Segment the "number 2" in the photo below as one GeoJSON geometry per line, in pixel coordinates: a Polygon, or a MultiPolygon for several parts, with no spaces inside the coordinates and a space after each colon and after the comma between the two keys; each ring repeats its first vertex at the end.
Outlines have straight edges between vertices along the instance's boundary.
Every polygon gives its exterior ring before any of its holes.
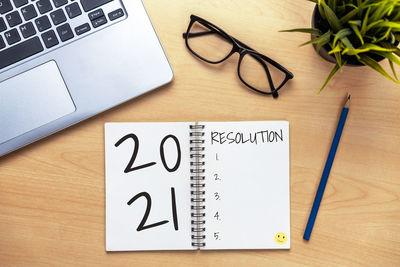
{"type": "Polygon", "coordinates": [[[144,168],[149,167],[156,164],[156,162],[152,162],[135,167],[132,167],[132,164],[133,166],[135,160],[138,153],[139,147],[139,141],[138,137],[134,134],[127,134],[118,141],[115,145],[115,147],[117,147],[123,143],[125,141],[130,138],[132,138],[134,142],[134,150],[130,160],[124,171],[124,173],[127,173],[144,168]]]}

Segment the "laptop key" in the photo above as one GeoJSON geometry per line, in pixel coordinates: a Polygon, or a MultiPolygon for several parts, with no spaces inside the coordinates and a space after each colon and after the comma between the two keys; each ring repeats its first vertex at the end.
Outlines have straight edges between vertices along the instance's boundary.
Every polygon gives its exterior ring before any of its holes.
{"type": "Polygon", "coordinates": [[[67,20],[65,15],[62,9],[59,9],[51,13],[50,14],[50,15],[55,26],[56,25],[60,24],[66,21],[67,20]]]}
{"type": "Polygon", "coordinates": [[[88,14],[89,18],[91,21],[103,16],[104,16],[104,13],[102,9],[97,9],[99,10],[96,10],[92,12],[91,12],[88,14]]]}
{"type": "Polygon", "coordinates": [[[5,17],[10,27],[10,28],[18,25],[22,23],[22,21],[21,16],[20,16],[18,11],[14,11],[6,15],[5,17]]]}
{"type": "Polygon", "coordinates": [[[121,17],[124,16],[124,13],[122,9],[117,9],[119,10],[116,10],[112,12],[109,13],[108,16],[110,20],[111,21],[112,21],[121,17]]]}
{"type": "Polygon", "coordinates": [[[6,30],[7,28],[7,27],[3,18],[0,17],[0,32],[2,32],[6,30]]]}
{"type": "Polygon", "coordinates": [[[5,32],[4,36],[5,36],[6,39],[8,44],[11,45],[12,45],[20,41],[21,39],[21,38],[17,30],[16,29],[12,29],[12,30],[5,32]]]}
{"type": "Polygon", "coordinates": [[[56,8],[60,7],[68,3],[68,0],[53,0],[53,2],[56,8]]]}
{"type": "Polygon", "coordinates": [[[82,14],[82,12],[80,8],[78,3],[75,2],[65,7],[67,13],[70,19],[71,19],[78,16],[82,14]]]}
{"type": "Polygon", "coordinates": [[[51,31],[46,32],[41,35],[44,43],[46,47],[46,48],[50,48],[54,46],[59,44],[58,40],[54,31],[53,30],[49,30],[51,31]]]}
{"type": "Polygon", "coordinates": [[[74,35],[71,28],[69,24],[68,23],[57,27],[57,31],[60,38],[62,42],[64,42],[68,40],[73,38],[74,36],[74,35]]]}
{"type": "Polygon", "coordinates": [[[78,36],[79,35],[83,34],[91,30],[91,28],[89,24],[90,23],[86,23],[84,24],[79,26],[75,28],[75,32],[78,36]]]}
{"type": "Polygon", "coordinates": [[[105,16],[101,16],[103,17],[100,17],[92,21],[91,21],[94,28],[101,27],[99,26],[103,25],[107,23],[107,20],[105,16]]]}
{"type": "Polygon", "coordinates": [[[80,0],[82,6],[85,12],[87,12],[99,7],[109,2],[114,1],[112,0],[80,0]]]}
{"type": "Polygon", "coordinates": [[[10,0],[0,0],[0,14],[4,14],[12,10],[13,8],[11,4],[10,0]]]}
{"type": "Polygon", "coordinates": [[[43,47],[38,37],[35,37],[20,43],[7,49],[0,51],[0,69],[2,69],[17,62],[34,55],[42,51],[43,51],[43,47]]]}
{"type": "Polygon", "coordinates": [[[2,49],[6,47],[6,45],[2,37],[0,35],[0,49],[2,49]]]}
{"type": "Polygon", "coordinates": [[[35,20],[35,23],[39,31],[41,32],[50,28],[51,28],[51,24],[47,16],[43,16],[35,20]]]}
{"type": "Polygon", "coordinates": [[[21,12],[26,22],[27,21],[28,21],[38,16],[38,15],[33,5],[32,4],[25,7],[21,8],[21,12]]]}
{"type": "Polygon", "coordinates": [[[22,6],[28,4],[28,0],[13,0],[15,7],[17,7],[17,8],[22,6]]]}
{"type": "Polygon", "coordinates": [[[36,2],[37,7],[41,15],[42,14],[46,13],[52,10],[53,9],[51,4],[49,0],[40,0],[36,2]]]}
{"type": "Polygon", "coordinates": [[[29,22],[20,26],[20,30],[22,34],[23,37],[26,38],[30,37],[36,34],[36,31],[32,22],[29,22]]]}

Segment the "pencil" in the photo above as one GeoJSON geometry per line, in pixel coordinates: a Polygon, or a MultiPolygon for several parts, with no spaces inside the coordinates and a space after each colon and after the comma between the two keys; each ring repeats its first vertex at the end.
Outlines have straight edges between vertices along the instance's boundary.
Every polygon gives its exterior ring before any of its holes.
{"type": "Polygon", "coordinates": [[[335,156],[337,149],[341,136],[346,120],[349,111],[350,99],[351,98],[350,94],[347,94],[346,100],[344,104],[338,124],[327,159],[317,191],[311,211],[309,217],[306,228],[304,234],[303,239],[309,240],[315,221],[319,208],[323,195],[328,179],[330,172],[335,156]]]}

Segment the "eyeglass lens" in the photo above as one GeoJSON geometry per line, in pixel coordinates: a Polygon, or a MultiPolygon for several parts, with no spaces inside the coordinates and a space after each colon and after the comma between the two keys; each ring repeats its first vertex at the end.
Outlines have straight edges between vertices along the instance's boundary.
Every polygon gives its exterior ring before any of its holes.
{"type": "Polygon", "coordinates": [[[222,60],[229,55],[233,48],[233,44],[221,35],[219,31],[210,26],[206,26],[197,21],[195,21],[189,30],[188,41],[189,48],[199,56],[209,61],[213,62],[217,62],[222,60]]]}

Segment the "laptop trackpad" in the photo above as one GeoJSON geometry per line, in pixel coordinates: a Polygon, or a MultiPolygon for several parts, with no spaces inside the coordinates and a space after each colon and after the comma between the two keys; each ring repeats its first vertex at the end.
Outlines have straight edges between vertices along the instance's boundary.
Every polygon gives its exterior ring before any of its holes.
{"type": "Polygon", "coordinates": [[[51,61],[46,63],[0,83],[0,144],[55,120],[75,111],[76,109],[55,61],[51,61]]]}

